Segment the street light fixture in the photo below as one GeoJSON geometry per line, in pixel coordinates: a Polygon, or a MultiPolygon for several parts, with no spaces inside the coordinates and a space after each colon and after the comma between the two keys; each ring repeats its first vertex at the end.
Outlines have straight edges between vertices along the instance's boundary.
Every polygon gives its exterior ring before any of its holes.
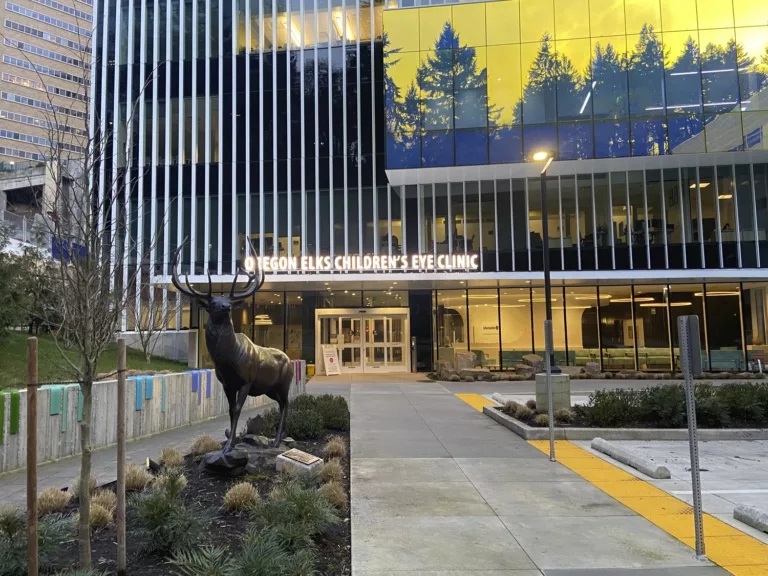
{"type": "Polygon", "coordinates": [[[554,422],[551,374],[561,373],[554,361],[552,325],[552,305],[549,254],[548,218],[547,207],[547,184],[546,179],[547,171],[554,159],[554,153],[548,150],[541,150],[533,153],[532,160],[545,163],[540,175],[541,181],[541,201],[542,223],[544,281],[545,299],[545,319],[544,326],[546,358],[546,380],[548,400],[548,416],[550,443],[550,461],[555,462],[554,422]]]}

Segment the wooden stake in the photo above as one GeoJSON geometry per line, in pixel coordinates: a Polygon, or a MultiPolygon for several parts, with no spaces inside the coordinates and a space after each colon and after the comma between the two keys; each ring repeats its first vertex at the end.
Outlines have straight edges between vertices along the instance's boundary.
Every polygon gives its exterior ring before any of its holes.
{"type": "Polygon", "coordinates": [[[121,338],[118,342],[118,368],[117,391],[117,482],[116,486],[117,498],[116,514],[117,530],[117,570],[118,576],[125,576],[126,572],[126,519],[125,515],[126,497],[125,483],[126,437],[125,404],[126,392],[126,351],[125,340],[121,338]]]}
{"type": "Polygon", "coordinates": [[[27,501],[27,543],[28,576],[38,576],[38,534],[37,511],[37,414],[38,342],[36,337],[28,337],[28,373],[27,396],[27,501]]]}

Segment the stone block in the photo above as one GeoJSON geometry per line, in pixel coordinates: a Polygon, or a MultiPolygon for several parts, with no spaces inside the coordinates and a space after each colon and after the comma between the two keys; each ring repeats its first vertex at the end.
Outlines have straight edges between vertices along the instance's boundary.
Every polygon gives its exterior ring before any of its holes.
{"type": "Polygon", "coordinates": [[[246,434],[243,438],[243,442],[250,445],[264,448],[268,448],[271,444],[271,440],[264,436],[260,435],[246,434]]]}
{"type": "MultiPolygon", "coordinates": [[[[562,408],[571,409],[571,400],[570,377],[568,374],[552,374],[551,379],[553,395],[553,408],[555,411],[562,408]]],[[[535,376],[536,384],[536,399],[538,412],[547,413],[548,404],[547,381],[546,373],[540,373],[535,376]]]]}
{"type": "Polygon", "coordinates": [[[522,357],[523,364],[531,367],[537,372],[546,369],[544,357],[536,354],[527,354],[522,357]]]}
{"type": "Polygon", "coordinates": [[[462,370],[470,369],[474,369],[476,361],[474,352],[457,352],[455,359],[455,365],[456,369],[460,374],[462,370]]]}
{"type": "Polygon", "coordinates": [[[291,469],[310,472],[313,471],[319,471],[323,464],[322,459],[308,453],[296,449],[292,449],[277,456],[276,461],[276,469],[278,472],[291,469]]]}
{"type": "Polygon", "coordinates": [[[768,513],[755,507],[744,505],[739,505],[734,510],[734,518],[760,531],[768,533],[768,513]]]}
{"type": "Polygon", "coordinates": [[[597,374],[601,372],[600,364],[596,362],[587,362],[584,368],[584,372],[591,375],[597,374]]]}
{"type": "Polygon", "coordinates": [[[249,456],[248,451],[236,448],[226,453],[222,451],[212,452],[205,455],[200,465],[200,468],[214,475],[228,477],[236,477],[245,473],[245,469],[249,462],[249,456]]]}

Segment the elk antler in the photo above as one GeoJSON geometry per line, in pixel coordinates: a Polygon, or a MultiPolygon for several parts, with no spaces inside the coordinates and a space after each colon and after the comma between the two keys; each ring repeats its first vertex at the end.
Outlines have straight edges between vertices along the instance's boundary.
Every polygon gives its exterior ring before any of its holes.
{"type": "Polygon", "coordinates": [[[180,261],[181,252],[186,243],[186,239],[176,250],[174,254],[174,262],[172,270],[172,283],[180,293],[185,295],[188,297],[199,300],[210,301],[212,296],[212,286],[210,274],[208,270],[208,294],[204,294],[196,290],[189,284],[188,275],[185,275],[184,279],[186,287],[182,286],[178,276],[178,269],[180,261]]]}
{"type": "Polygon", "coordinates": [[[238,271],[234,276],[230,292],[230,299],[233,301],[243,300],[248,298],[261,288],[265,280],[265,276],[264,272],[259,266],[255,256],[256,253],[251,241],[248,237],[248,243],[250,247],[252,254],[254,254],[254,265],[255,269],[252,271],[248,271],[241,266],[238,267],[238,271]],[[248,278],[244,291],[236,294],[235,291],[237,279],[240,274],[245,274],[248,278]]]}

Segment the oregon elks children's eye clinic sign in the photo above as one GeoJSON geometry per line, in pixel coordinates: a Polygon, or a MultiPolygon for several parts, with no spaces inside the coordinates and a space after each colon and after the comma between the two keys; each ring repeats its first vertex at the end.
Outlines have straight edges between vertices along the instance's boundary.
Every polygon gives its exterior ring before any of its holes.
{"type": "Polygon", "coordinates": [[[246,269],[253,270],[257,266],[266,272],[299,271],[315,272],[336,271],[357,271],[361,272],[378,271],[392,271],[396,270],[425,272],[434,271],[465,270],[477,270],[479,266],[478,255],[447,255],[420,254],[416,255],[374,255],[326,256],[315,257],[311,256],[293,257],[247,257],[245,261],[246,269]]]}

